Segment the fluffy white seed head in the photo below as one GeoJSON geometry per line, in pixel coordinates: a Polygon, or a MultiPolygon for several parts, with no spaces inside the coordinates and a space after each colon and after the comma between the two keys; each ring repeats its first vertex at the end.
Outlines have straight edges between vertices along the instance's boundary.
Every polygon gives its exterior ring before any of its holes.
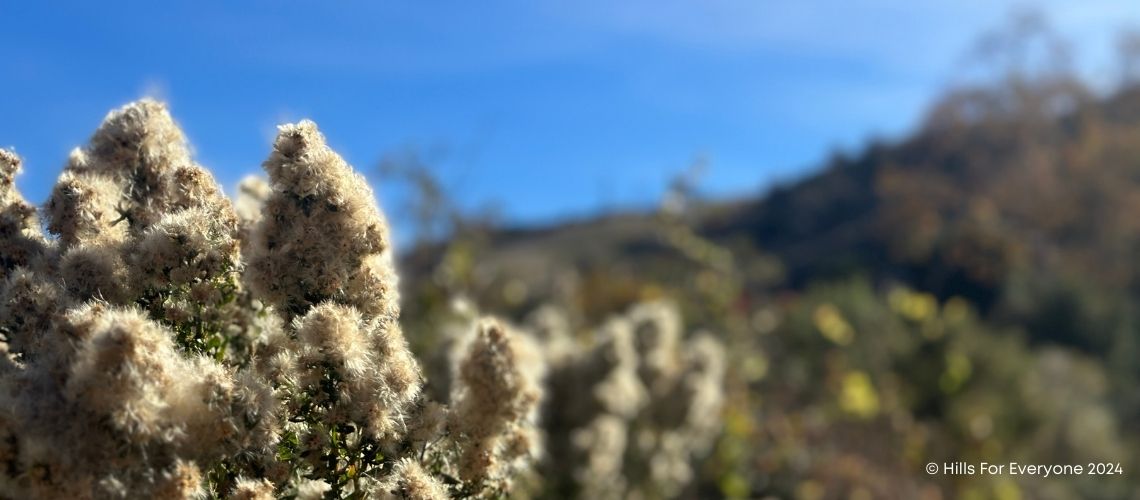
{"type": "Polygon", "coordinates": [[[21,161],[17,154],[0,148],[0,278],[6,277],[16,267],[29,267],[39,264],[48,248],[48,244],[41,234],[35,208],[25,200],[14,187],[15,176],[21,171],[21,161]]]}
{"type": "Polygon", "coordinates": [[[501,478],[517,458],[533,455],[538,443],[532,431],[537,419],[537,411],[541,398],[541,369],[534,366],[538,357],[533,348],[511,333],[498,320],[484,319],[478,325],[457,371],[453,400],[455,410],[452,416],[451,429],[457,436],[461,451],[459,469],[464,478],[479,482],[501,478]]]}
{"type": "Polygon", "coordinates": [[[646,388],[655,396],[660,397],[668,388],[669,381],[679,368],[678,344],[681,336],[681,321],[679,312],[670,304],[662,302],[650,302],[637,305],[630,311],[629,316],[633,330],[635,348],[638,353],[638,374],[646,388]]]}
{"type": "Polygon", "coordinates": [[[396,278],[392,265],[386,224],[378,210],[370,188],[326,143],[313,122],[303,121],[297,124],[280,126],[273,152],[264,164],[273,191],[265,201],[262,219],[253,232],[247,278],[259,296],[281,310],[299,316],[319,302],[328,300],[355,307],[366,317],[395,323],[399,315],[396,278]]]}

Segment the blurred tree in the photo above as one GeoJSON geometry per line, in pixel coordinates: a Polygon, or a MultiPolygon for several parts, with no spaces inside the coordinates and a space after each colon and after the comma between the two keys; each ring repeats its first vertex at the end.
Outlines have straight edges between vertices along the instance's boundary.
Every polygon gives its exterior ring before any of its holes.
{"type": "Polygon", "coordinates": [[[1119,68],[1120,76],[1119,88],[1125,88],[1130,87],[1136,84],[1140,81],[1140,30],[1130,29],[1121,32],[1117,37],[1116,47],[1117,49],[1117,64],[1119,68]]]}
{"type": "Polygon", "coordinates": [[[1071,48],[1068,42],[1054,30],[1043,12],[1030,8],[1012,11],[1005,24],[982,34],[968,53],[968,57],[983,70],[987,70],[998,79],[1029,81],[1048,79],[1055,75],[1071,75],[1071,48]]]}
{"type": "MultiPolygon", "coordinates": [[[[429,151],[427,157],[421,149],[409,148],[386,154],[380,160],[377,168],[383,182],[396,182],[405,183],[409,189],[409,194],[405,196],[403,206],[397,209],[411,219],[416,237],[415,246],[442,241],[457,234],[495,226],[500,218],[496,204],[492,202],[475,211],[466,211],[462,209],[452,187],[446,185],[434,167],[441,162],[440,157],[446,153],[440,150],[429,151]]],[[[463,176],[449,176],[454,182],[459,182],[463,176]]]]}

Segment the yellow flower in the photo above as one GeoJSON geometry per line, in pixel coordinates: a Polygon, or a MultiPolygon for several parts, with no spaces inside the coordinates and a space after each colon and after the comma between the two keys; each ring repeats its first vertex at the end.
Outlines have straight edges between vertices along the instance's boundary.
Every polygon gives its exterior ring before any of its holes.
{"type": "Polygon", "coordinates": [[[880,407],[878,396],[869,376],[861,371],[853,371],[846,374],[843,379],[839,402],[841,408],[844,412],[863,419],[871,418],[877,415],[880,407]]]}
{"type": "Polygon", "coordinates": [[[815,309],[813,316],[814,323],[816,327],[824,337],[838,345],[848,345],[854,340],[855,332],[851,326],[843,317],[840,311],[833,304],[822,304],[815,309]]]}

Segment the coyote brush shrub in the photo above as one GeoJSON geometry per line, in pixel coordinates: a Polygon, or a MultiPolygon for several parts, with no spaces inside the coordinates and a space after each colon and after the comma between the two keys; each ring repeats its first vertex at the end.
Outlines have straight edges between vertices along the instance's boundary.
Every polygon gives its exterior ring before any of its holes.
{"type": "MultiPolygon", "coordinates": [[[[696,496],[694,464],[709,454],[721,429],[725,392],[726,354],[720,341],[701,331],[683,339],[681,315],[673,304],[661,301],[641,303],[599,325],[583,343],[575,336],[566,314],[554,305],[543,305],[532,312],[518,329],[525,334],[515,341],[509,370],[480,368],[480,372],[499,373],[500,386],[464,396],[471,388],[485,386],[471,372],[477,365],[457,360],[493,347],[494,332],[482,327],[474,341],[466,333],[472,323],[478,324],[476,311],[466,300],[453,303],[447,328],[443,329],[439,356],[428,363],[436,380],[466,382],[467,388],[432,382],[431,391],[440,395],[451,391],[457,410],[476,402],[481,409],[461,419],[484,429],[492,429],[491,418],[515,427],[517,431],[493,432],[501,454],[492,458],[494,464],[510,460],[510,450],[531,448],[540,441],[534,427],[518,425],[535,417],[520,412],[535,410],[529,403],[538,388],[506,388],[540,379],[546,396],[538,421],[544,453],[539,481],[526,485],[541,497],[559,498],[606,499],[632,498],[651,499],[696,496]]],[[[486,364],[500,356],[486,355],[486,364]]],[[[464,434],[478,437],[477,428],[464,434]]]]}
{"type": "Polygon", "coordinates": [[[547,490],[556,497],[603,498],[667,498],[680,496],[694,479],[693,463],[709,450],[721,427],[720,411],[724,400],[725,352],[719,341],[702,332],[682,340],[682,322],[676,307],[663,301],[638,304],[625,315],[612,318],[595,331],[593,344],[581,346],[574,341],[565,318],[550,307],[540,308],[528,320],[527,329],[540,346],[548,367],[547,387],[548,399],[542,423],[549,441],[546,464],[547,490]]]}
{"type": "Polygon", "coordinates": [[[535,415],[542,396],[539,371],[529,364],[526,344],[495,320],[484,320],[470,330],[452,382],[453,402],[431,402],[421,390],[425,381],[400,329],[397,284],[387,226],[364,179],[328,147],[312,121],[282,126],[265,166],[269,181],[243,181],[236,210],[207,171],[192,161],[184,137],[161,103],[143,100],[111,113],[84,148],[74,151],[42,211],[45,223],[12,186],[21,162],[11,151],[0,154],[0,497],[23,498],[209,497],[254,498],[289,497],[425,498],[495,496],[509,491],[512,475],[537,453],[535,415]]]}

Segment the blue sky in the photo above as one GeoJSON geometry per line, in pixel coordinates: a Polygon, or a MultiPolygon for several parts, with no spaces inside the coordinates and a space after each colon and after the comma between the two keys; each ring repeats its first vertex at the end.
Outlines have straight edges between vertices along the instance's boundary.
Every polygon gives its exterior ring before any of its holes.
{"type": "MultiPolygon", "coordinates": [[[[26,160],[20,187],[34,201],[44,200],[70,149],[85,142],[107,111],[147,94],[165,99],[190,138],[198,161],[212,169],[228,190],[245,174],[259,172],[277,123],[314,118],[337,150],[367,176],[384,154],[414,148],[424,150],[459,201],[468,208],[496,201],[510,222],[538,223],[619,206],[652,206],[671,177],[700,155],[710,162],[702,188],[719,196],[756,193],[775,182],[802,175],[837,148],[853,149],[870,137],[896,137],[915,126],[929,102],[954,80],[964,52],[981,31],[998,25],[1018,3],[998,1],[681,1],[659,0],[548,2],[519,1],[311,2],[276,0],[237,2],[3,2],[0,11],[0,147],[14,147],[26,160]]],[[[1140,3],[1057,2],[1039,5],[1055,26],[1074,43],[1079,69],[1095,81],[1108,81],[1114,32],[1140,23],[1140,3]]],[[[382,203],[401,198],[398,186],[377,186],[382,203]]]]}

